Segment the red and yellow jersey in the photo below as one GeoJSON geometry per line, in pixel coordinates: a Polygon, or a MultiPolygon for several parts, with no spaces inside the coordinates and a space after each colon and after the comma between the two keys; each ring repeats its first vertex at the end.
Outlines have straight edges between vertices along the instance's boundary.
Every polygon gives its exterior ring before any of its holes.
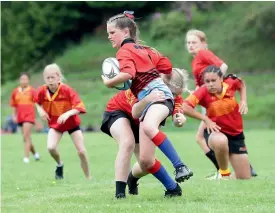
{"type": "MultiPolygon", "coordinates": [[[[114,96],[109,100],[107,104],[106,109],[107,112],[111,112],[119,110],[124,112],[128,115],[135,121],[133,122],[139,122],[139,120],[132,117],[132,108],[133,106],[138,100],[133,94],[130,89],[129,89],[125,91],[121,91],[114,96]]],[[[183,113],[182,109],[181,107],[183,102],[183,98],[179,95],[175,97],[174,102],[175,100],[175,105],[173,113],[172,112],[173,115],[177,113],[183,113]]]]}
{"type": "Polygon", "coordinates": [[[160,76],[159,73],[170,74],[172,71],[172,65],[169,59],[163,56],[158,52],[154,50],[149,47],[145,47],[135,43],[132,39],[126,39],[122,44],[121,48],[117,51],[116,57],[119,62],[120,67],[120,71],[130,74],[132,77],[132,84],[131,88],[132,92],[135,96],[149,83],[160,76]]]}
{"type": "Polygon", "coordinates": [[[119,111],[117,110],[125,112],[131,118],[136,122],[138,122],[138,119],[134,119],[132,116],[132,108],[134,104],[138,101],[136,97],[133,94],[130,89],[123,91],[121,91],[111,98],[108,102],[106,107],[106,111],[108,112],[119,111]]]}
{"type": "Polygon", "coordinates": [[[211,120],[215,122],[221,127],[221,131],[230,135],[234,136],[240,134],[243,130],[243,124],[242,117],[239,111],[239,106],[234,96],[236,91],[240,89],[243,82],[239,78],[234,79],[230,77],[225,79],[223,83],[223,89],[221,95],[214,95],[208,92],[206,85],[201,87],[188,97],[185,101],[187,103],[194,108],[198,104],[206,108],[207,115],[211,120]]]}
{"type": "Polygon", "coordinates": [[[60,115],[72,109],[77,109],[81,113],[86,113],[86,110],[84,104],[81,100],[79,96],[72,88],[65,84],[61,83],[58,88],[57,91],[53,94],[50,93],[48,88],[45,84],[39,88],[37,94],[37,103],[42,106],[42,107],[48,114],[50,119],[48,122],[48,126],[61,132],[64,132],[72,129],[80,125],[81,121],[79,115],[74,115],[68,118],[64,124],[58,124],[57,121],[60,115]]]}
{"type": "Polygon", "coordinates": [[[197,86],[202,86],[204,83],[202,74],[205,69],[209,66],[211,65],[215,65],[216,67],[220,67],[224,62],[220,59],[212,52],[209,50],[204,50],[204,49],[199,51],[192,61],[192,70],[196,85],[197,86]]]}
{"type": "Polygon", "coordinates": [[[35,89],[30,86],[28,86],[28,87],[24,89],[20,87],[14,89],[11,96],[10,102],[10,106],[14,107],[16,110],[17,121],[18,123],[29,122],[35,123],[35,119],[36,115],[35,110],[35,99],[36,93],[35,89]]]}

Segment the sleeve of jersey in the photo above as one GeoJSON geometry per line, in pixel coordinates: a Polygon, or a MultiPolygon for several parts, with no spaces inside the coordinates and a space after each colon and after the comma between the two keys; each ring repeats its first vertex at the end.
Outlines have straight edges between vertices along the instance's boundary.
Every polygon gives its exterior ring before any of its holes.
{"type": "Polygon", "coordinates": [[[170,74],[172,71],[172,64],[170,60],[166,57],[162,56],[160,56],[160,60],[158,62],[156,66],[156,69],[160,72],[164,74],[170,74]]]}
{"type": "Polygon", "coordinates": [[[243,83],[242,79],[238,78],[235,74],[234,78],[230,77],[229,78],[231,85],[232,83],[232,87],[236,92],[236,90],[240,90],[241,87],[243,83]]]}
{"type": "Polygon", "coordinates": [[[212,52],[209,50],[202,50],[204,51],[200,51],[199,54],[203,61],[208,64],[211,65],[215,65],[216,67],[220,67],[224,62],[212,52]]]}
{"type": "Polygon", "coordinates": [[[86,110],[84,104],[77,93],[71,88],[69,89],[68,90],[70,97],[70,99],[72,107],[72,109],[76,109],[81,113],[86,113],[86,110]]]}
{"type": "Polygon", "coordinates": [[[179,96],[176,96],[174,100],[175,104],[173,113],[171,114],[174,115],[177,113],[183,113],[182,104],[183,104],[183,100],[182,96],[178,95],[179,96]]]}
{"type": "Polygon", "coordinates": [[[128,73],[129,74],[134,78],[136,74],[136,70],[134,60],[130,53],[126,50],[122,49],[117,52],[116,57],[119,63],[120,72],[128,73]]]}
{"type": "Polygon", "coordinates": [[[38,104],[38,105],[42,105],[43,99],[43,88],[41,87],[39,87],[35,93],[34,100],[34,102],[38,104]]]}
{"type": "Polygon", "coordinates": [[[201,87],[189,96],[188,96],[184,102],[188,104],[190,106],[194,108],[198,105],[200,101],[203,97],[204,93],[203,95],[204,88],[202,87],[201,87]]]}
{"type": "Polygon", "coordinates": [[[15,98],[16,93],[15,89],[12,93],[10,100],[10,106],[12,107],[16,107],[17,105],[15,98]]]}

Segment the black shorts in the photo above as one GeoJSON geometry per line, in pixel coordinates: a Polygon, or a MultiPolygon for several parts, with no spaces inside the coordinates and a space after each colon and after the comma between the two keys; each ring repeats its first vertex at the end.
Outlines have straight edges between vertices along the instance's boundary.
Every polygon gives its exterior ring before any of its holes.
{"type": "Polygon", "coordinates": [[[139,125],[135,123],[134,122],[132,118],[124,112],[119,110],[118,111],[108,112],[105,111],[103,115],[103,118],[101,128],[100,128],[102,132],[112,137],[111,132],[110,134],[110,129],[114,122],[120,118],[125,118],[129,120],[133,134],[135,139],[135,143],[139,143],[139,125]]]}
{"type": "Polygon", "coordinates": [[[17,123],[18,126],[22,127],[24,123],[30,123],[34,125],[36,123],[28,121],[24,121],[24,122],[17,123]]]}
{"type": "MultiPolygon", "coordinates": [[[[169,110],[169,113],[167,117],[170,117],[168,116],[172,115],[174,109],[174,105],[172,101],[173,100],[168,99],[168,100],[163,101],[165,102],[158,102],[160,101],[152,103],[152,105],[157,104],[161,104],[167,106],[169,110]]],[[[165,126],[166,121],[166,117],[160,124],[161,126],[165,126]]],[[[148,110],[147,108],[147,110],[144,114],[143,119],[142,117],[141,122],[143,121],[144,117],[145,117],[148,110]]]]}
{"type": "MultiPolygon", "coordinates": [[[[229,152],[231,154],[246,154],[248,153],[246,148],[245,141],[245,137],[243,133],[243,132],[235,136],[230,135],[222,132],[228,138],[228,142],[229,152]]],[[[206,128],[204,131],[204,137],[206,141],[206,142],[208,146],[208,140],[210,133],[209,135],[206,128]]]]}

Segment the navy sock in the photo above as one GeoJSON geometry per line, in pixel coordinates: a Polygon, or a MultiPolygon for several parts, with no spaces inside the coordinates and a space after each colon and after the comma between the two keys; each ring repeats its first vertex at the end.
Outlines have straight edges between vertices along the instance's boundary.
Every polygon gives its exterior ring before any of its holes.
{"type": "Polygon", "coordinates": [[[177,186],[177,185],[174,180],[170,177],[166,170],[157,159],[155,162],[155,163],[152,168],[148,169],[148,172],[155,176],[165,187],[168,190],[172,190],[176,188],[177,186]]]}
{"type": "Polygon", "coordinates": [[[185,165],[180,158],[177,152],[171,142],[163,132],[159,131],[152,139],[152,140],[157,147],[162,151],[171,162],[175,168],[185,165]]]}

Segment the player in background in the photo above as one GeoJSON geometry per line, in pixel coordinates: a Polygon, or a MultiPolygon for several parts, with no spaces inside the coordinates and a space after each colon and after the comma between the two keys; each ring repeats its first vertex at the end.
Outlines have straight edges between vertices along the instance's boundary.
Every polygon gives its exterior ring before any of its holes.
{"type": "Polygon", "coordinates": [[[24,163],[30,163],[29,156],[30,150],[34,156],[35,160],[39,160],[40,156],[38,152],[36,152],[33,144],[31,139],[31,135],[33,127],[35,123],[36,114],[35,111],[35,89],[29,85],[30,78],[27,73],[21,73],[19,80],[19,87],[15,88],[12,93],[10,100],[10,105],[13,109],[12,117],[13,121],[17,123],[21,127],[21,131],[23,136],[24,144],[24,157],[23,159],[24,163]]]}
{"type": "Polygon", "coordinates": [[[58,64],[50,64],[45,67],[43,74],[44,80],[46,84],[40,87],[37,94],[37,109],[41,118],[48,122],[49,129],[47,143],[47,147],[50,154],[57,164],[55,175],[55,179],[63,179],[63,169],[64,165],[57,148],[64,132],[68,132],[76,148],[81,163],[81,167],[87,179],[91,179],[87,154],[84,144],[83,134],[79,126],[81,122],[80,118],[78,114],[83,113],[87,113],[83,103],[76,92],[69,86],[61,82],[64,78],[58,64]]]}
{"type": "Polygon", "coordinates": [[[217,131],[211,131],[211,133],[207,127],[204,131],[204,137],[210,149],[214,151],[219,167],[219,173],[222,178],[228,178],[231,174],[228,165],[230,161],[235,173],[236,179],[250,179],[251,174],[247,151],[245,144],[245,138],[243,132],[243,127],[242,114],[246,114],[248,112],[246,96],[246,89],[244,81],[231,74],[227,78],[223,79],[223,74],[220,68],[213,66],[208,66],[203,74],[205,85],[201,87],[188,97],[183,105],[183,110],[185,115],[204,121],[208,117],[221,128],[217,131]],[[206,108],[207,116],[206,116],[193,109],[198,104],[206,108]],[[240,93],[240,107],[234,97],[234,96],[236,91],[240,93]]]}
{"type": "MultiPolygon", "coordinates": [[[[132,117],[132,106],[137,102],[137,98],[132,93],[130,89],[125,91],[121,91],[111,98],[107,104],[102,123],[101,130],[103,132],[114,138],[118,142],[119,148],[115,164],[116,190],[116,198],[125,198],[126,196],[125,192],[127,177],[128,176],[131,163],[131,159],[133,152],[134,152],[138,161],[139,161],[139,120],[132,117]]],[[[176,126],[182,126],[185,121],[185,117],[180,113],[181,105],[183,101],[181,95],[183,88],[187,81],[187,71],[173,68],[173,78],[177,78],[176,82],[180,87],[173,90],[180,94],[175,96],[175,108],[173,114],[173,120],[176,126]]],[[[155,90],[138,103],[144,106],[151,102],[158,101],[164,101],[164,95],[162,91],[155,90]]],[[[129,182],[129,194],[137,194],[137,191],[135,183],[129,182]],[[136,193],[133,193],[134,190],[136,193]]],[[[187,179],[193,175],[185,164],[187,170],[190,171],[187,179]]],[[[129,177],[133,177],[132,172],[129,177]]],[[[134,115],[138,118],[140,115],[134,115]]]]}
{"type": "MultiPolygon", "coordinates": [[[[213,65],[219,67],[224,77],[228,68],[227,64],[212,52],[208,49],[207,38],[204,32],[196,29],[192,29],[187,32],[186,37],[186,46],[189,53],[193,56],[192,65],[192,70],[195,81],[196,87],[195,91],[204,84],[202,73],[208,66],[213,65]]],[[[201,122],[196,135],[196,140],[205,154],[209,160],[213,163],[217,170],[220,170],[215,156],[213,151],[207,146],[204,136],[204,128],[205,130],[204,122],[201,122]]],[[[251,166],[251,172],[253,176],[257,176],[256,172],[255,172],[251,166]]],[[[209,179],[215,178],[217,174],[212,175],[207,178],[209,179]]],[[[203,112],[205,115],[205,110],[203,107],[203,112]]]]}
{"type": "MultiPolygon", "coordinates": [[[[224,76],[228,68],[228,66],[218,57],[211,51],[208,48],[207,39],[205,33],[199,30],[193,29],[187,32],[186,37],[186,46],[189,53],[193,56],[192,65],[192,72],[195,80],[196,90],[204,84],[202,74],[204,69],[210,65],[214,65],[220,68],[224,76]]],[[[213,151],[209,149],[204,138],[204,134],[203,134],[205,127],[204,122],[201,122],[196,135],[196,140],[199,145],[205,154],[218,170],[218,164],[215,155],[213,151]]],[[[205,114],[205,109],[203,109],[203,113],[205,114]]]]}

